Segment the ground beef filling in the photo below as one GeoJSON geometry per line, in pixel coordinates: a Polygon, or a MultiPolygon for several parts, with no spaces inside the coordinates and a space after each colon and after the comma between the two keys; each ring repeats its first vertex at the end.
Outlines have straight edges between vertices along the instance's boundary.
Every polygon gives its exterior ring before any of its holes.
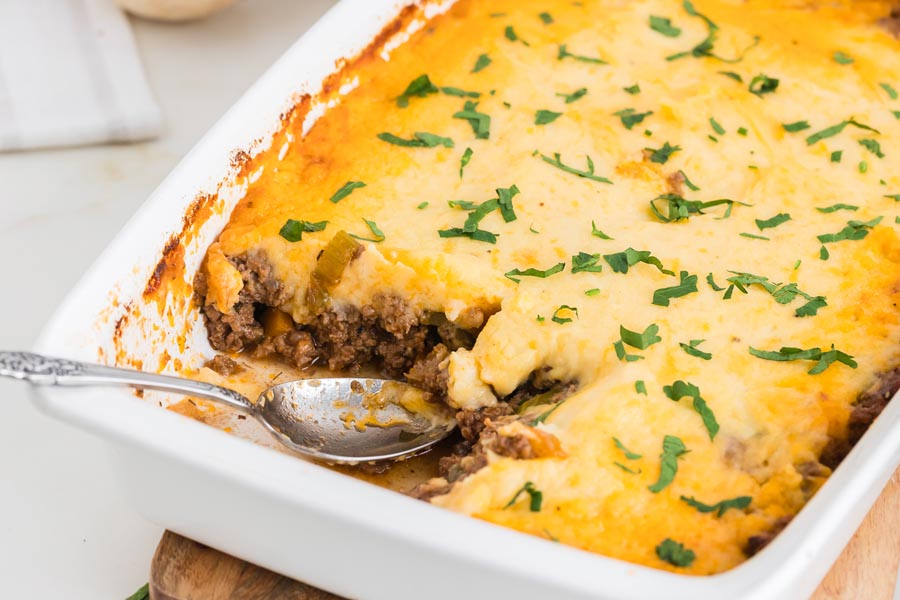
{"type": "MultiPolygon", "coordinates": [[[[446,397],[447,384],[446,359],[450,351],[462,347],[470,348],[477,334],[450,323],[447,319],[419,313],[398,297],[388,294],[375,295],[371,304],[363,307],[345,306],[325,309],[306,324],[296,325],[288,314],[278,309],[288,301],[289,295],[262,252],[250,252],[230,259],[241,275],[244,285],[232,310],[225,314],[206,300],[208,289],[204,272],[198,274],[195,285],[207,327],[210,344],[218,351],[229,353],[244,352],[256,358],[279,357],[302,369],[316,363],[326,365],[331,370],[355,373],[365,366],[379,368],[390,378],[403,378],[442,399],[446,397]]],[[[483,315],[470,315],[472,322],[483,322],[483,315]]],[[[223,361],[215,367],[228,368],[223,361]]]]}

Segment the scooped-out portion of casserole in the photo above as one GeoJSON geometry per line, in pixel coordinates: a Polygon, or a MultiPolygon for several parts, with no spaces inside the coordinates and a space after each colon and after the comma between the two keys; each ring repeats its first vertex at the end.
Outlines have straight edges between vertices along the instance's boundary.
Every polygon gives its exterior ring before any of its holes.
{"type": "Polygon", "coordinates": [[[288,118],[272,149],[252,160],[246,194],[207,257],[195,284],[213,347],[224,353],[277,358],[302,368],[314,364],[345,372],[371,369],[412,382],[459,411],[460,441],[441,462],[441,474],[411,492],[435,505],[604,555],[678,572],[708,574],[729,570],[759,550],[804,506],[900,386],[900,44],[889,2],[748,0],[636,1],[461,0],[430,21],[421,16],[408,40],[364,55],[342,73],[347,89],[312,126],[288,118]]]}

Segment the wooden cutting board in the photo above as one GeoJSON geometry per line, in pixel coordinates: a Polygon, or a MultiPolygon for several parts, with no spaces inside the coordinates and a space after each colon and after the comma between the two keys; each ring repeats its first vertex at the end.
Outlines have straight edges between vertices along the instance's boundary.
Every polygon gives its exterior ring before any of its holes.
{"type": "MultiPolygon", "coordinates": [[[[158,546],[151,566],[149,586],[151,600],[343,600],[337,596],[274,573],[195,542],[166,530],[158,546]]],[[[888,600],[892,598],[900,559],[900,469],[898,469],[876,503],[813,596],[811,600],[888,600]]]]}

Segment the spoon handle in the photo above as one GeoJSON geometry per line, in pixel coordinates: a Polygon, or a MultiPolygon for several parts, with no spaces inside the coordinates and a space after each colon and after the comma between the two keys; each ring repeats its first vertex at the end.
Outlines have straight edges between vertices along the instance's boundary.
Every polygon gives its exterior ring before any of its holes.
{"type": "Polygon", "coordinates": [[[183,378],[144,372],[135,370],[44,356],[39,354],[23,352],[0,351],[0,375],[28,381],[35,385],[78,386],[126,386],[138,389],[149,389],[173,392],[210,399],[247,412],[252,412],[253,406],[246,397],[230,389],[203,382],[183,378]]]}

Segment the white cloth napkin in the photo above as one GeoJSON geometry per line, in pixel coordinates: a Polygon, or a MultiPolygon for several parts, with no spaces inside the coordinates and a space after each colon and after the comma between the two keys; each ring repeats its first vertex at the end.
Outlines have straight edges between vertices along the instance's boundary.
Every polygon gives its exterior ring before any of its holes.
{"type": "Polygon", "coordinates": [[[161,128],[161,114],[147,84],[128,21],[112,0],[0,0],[0,151],[44,147],[141,140],[157,136],[161,128]]]}

